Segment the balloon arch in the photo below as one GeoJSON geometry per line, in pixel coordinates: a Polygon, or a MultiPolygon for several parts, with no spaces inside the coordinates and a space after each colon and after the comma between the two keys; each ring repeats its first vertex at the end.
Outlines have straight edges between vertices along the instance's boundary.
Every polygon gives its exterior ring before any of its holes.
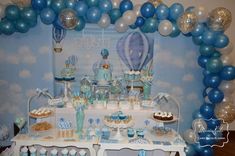
{"type": "MultiPolygon", "coordinates": [[[[203,147],[199,144],[195,142],[197,135],[201,135],[205,137],[209,138],[213,135],[219,135],[221,134],[203,133],[197,133],[199,128],[209,129],[213,130],[222,123],[215,119],[221,119],[225,122],[231,123],[235,118],[235,105],[233,105],[230,96],[234,90],[234,82],[231,81],[235,79],[235,67],[231,65],[231,59],[227,55],[232,52],[233,46],[229,39],[223,32],[230,26],[232,19],[231,13],[228,9],[221,7],[216,8],[208,13],[204,7],[191,7],[184,9],[183,5],[179,3],[175,3],[168,7],[160,0],[150,0],[142,4],[133,5],[132,0],[12,0],[12,4],[5,6],[0,3],[0,34],[9,35],[13,34],[14,32],[25,33],[31,28],[37,25],[38,15],[43,23],[47,25],[52,24],[59,31],[69,29],[79,31],[85,28],[86,23],[96,23],[103,29],[107,28],[110,24],[114,24],[117,32],[122,33],[130,29],[139,29],[144,33],[153,33],[157,31],[163,36],[176,37],[181,33],[188,37],[192,37],[194,43],[199,46],[200,55],[197,60],[199,65],[203,68],[203,74],[204,76],[203,83],[205,87],[203,94],[205,98],[201,107],[193,115],[192,129],[188,129],[184,134],[184,138],[188,145],[185,152],[190,156],[196,153],[200,155],[213,155],[213,149],[209,146],[203,147]]],[[[210,145],[214,143],[214,140],[206,139],[201,143],[210,145]]]]}

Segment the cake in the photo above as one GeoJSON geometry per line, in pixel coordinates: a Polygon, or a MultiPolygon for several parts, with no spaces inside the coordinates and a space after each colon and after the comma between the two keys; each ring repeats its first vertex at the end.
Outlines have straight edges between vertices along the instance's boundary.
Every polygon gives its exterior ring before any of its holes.
{"type": "Polygon", "coordinates": [[[68,81],[74,80],[75,78],[75,70],[73,68],[69,67],[70,66],[66,64],[66,67],[62,69],[61,74],[61,78],[62,76],[63,80],[68,81]]]}
{"type": "Polygon", "coordinates": [[[40,122],[33,125],[32,124],[31,130],[38,132],[50,130],[52,127],[53,126],[49,123],[45,121],[44,122],[40,122]]]}
{"type": "Polygon", "coordinates": [[[63,118],[60,118],[59,122],[58,123],[58,137],[65,138],[69,138],[73,137],[73,131],[71,122],[68,121],[63,118]]]}
{"type": "Polygon", "coordinates": [[[119,112],[112,113],[111,115],[105,116],[105,121],[109,122],[107,123],[122,124],[129,124],[132,120],[132,116],[130,115],[126,115],[121,111],[117,111],[119,112]]]}
{"type": "Polygon", "coordinates": [[[30,112],[30,116],[33,117],[38,118],[47,117],[51,115],[52,115],[52,110],[51,110],[48,108],[43,107],[38,109],[34,109],[30,112]]]}
{"type": "Polygon", "coordinates": [[[153,118],[159,120],[165,121],[169,121],[173,120],[173,114],[170,112],[165,112],[160,111],[153,113],[153,118]]]}
{"type": "Polygon", "coordinates": [[[108,85],[112,79],[112,66],[109,62],[108,59],[109,53],[107,49],[103,49],[101,52],[102,58],[102,60],[97,62],[93,65],[93,70],[95,75],[94,76],[95,81],[97,81],[97,84],[100,85],[108,85]]]}

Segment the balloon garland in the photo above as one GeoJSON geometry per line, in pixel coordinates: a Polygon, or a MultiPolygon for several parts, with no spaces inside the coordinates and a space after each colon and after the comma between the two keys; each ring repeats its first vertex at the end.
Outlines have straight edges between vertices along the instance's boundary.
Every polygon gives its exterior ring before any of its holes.
{"type": "MultiPolygon", "coordinates": [[[[198,63],[203,69],[204,78],[203,83],[205,87],[203,94],[205,98],[204,103],[193,115],[192,129],[185,130],[184,139],[189,145],[185,151],[188,155],[192,155],[196,153],[200,155],[213,155],[213,151],[211,147],[203,147],[195,143],[196,138],[199,134],[205,137],[209,137],[213,134],[207,133],[194,133],[194,131],[198,132],[201,128],[208,129],[212,129],[221,124],[217,118],[229,123],[235,120],[235,107],[232,103],[230,96],[234,91],[235,85],[234,81],[235,77],[235,67],[231,65],[232,61],[228,56],[233,50],[233,45],[224,33],[230,25],[232,21],[232,17],[231,13],[228,9],[221,7],[216,8],[208,13],[204,7],[191,7],[184,9],[183,5],[179,3],[174,3],[169,7],[160,0],[150,0],[141,5],[140,4],[134,5],[131,0],[65,0],[12,0],[12,3],[7,6],[0,4],[0,34],[9,35],[13,34],[14,32],[25,33],[37,24],[38,15],[43,23],[47,25],[53,24],[53,26],[59,29],[71,29],[79,32],[85,28],[86,23],[97,23],[102,29],[107,28],[110,24],[114,24],[116,31],[121,33],[127,31],[128,28],[135,29],[139,28],[144,33],[153,33],[157,31],[163,36],[177,37],[181,33],[188,37],[192,37],[193,43],[199,46],[200,55],[198,58],[198,63]]],[[[208,139],[201,144],[214,144],[213,140],[208,139]]]]}

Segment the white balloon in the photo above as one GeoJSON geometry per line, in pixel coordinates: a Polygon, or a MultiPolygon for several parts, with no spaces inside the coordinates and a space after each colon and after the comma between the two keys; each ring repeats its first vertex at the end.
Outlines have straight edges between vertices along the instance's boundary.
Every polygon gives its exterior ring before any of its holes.
{"type": "Polygon", "coordinates": [[[225,94],[230,95],[231,93],[232,95],[235,90],[235,81],[222,81],[222,82],[219,87],[224,93],[225,94]]]}
{"type": "Polygon", "coordinates": [[[112,4],[113,8],[119,8],[119,7],[121,0],[112,0],[112,4]]]}
{"type": "Polygon", "coordinates": [[[223,55],[221,56],[221,60],[224,66],[225,65],[229,65],[233,64],[233,60],[234,62],[233,57],[225,55],[223,55]]]}
{"type": "Polygon", "coordinates": [[[162,21],[161,21],[158,27],[158,29],[159,33],[163,36],[167,36],[171,34],[173,28],[172,23],[168,20],[164,20],[162,21]]]}
{"type": "Polygon", "coordinates": [[[106,28],[110,25],[111,21],[109,15],[107,14],[102,14],[102,16],[98,23],[98,25],[102,28],[106,28]]]}
{"type": "Polygon", "coordinates": [[[123,15],[123,17],[122,17],[124,22],[128,25],[130,25],[134,24],[136,20],[136,16],[134,12],[130,10],[126,11],[123,15]]]}
{"type": "Polygon", "coordinates": [[[137,17],[140,16],[141,16],[141,14],[140,10],[142,5],[140,4],[136,4],[134,7],[133,11],[134,11],[137,17]]]}
{"type": "Polygon", "coordinates": [[[194,10],[195,13],[198,19],[199,23],[202,23],[207,21],[208,16],[208,12],[206,8],[202,6],[198,6],[200,7],[196,7],[194,10]]]}
{"type": "Polygon", "coordinates": [[[193,119],[192,126],[192,127],[195,132],[202,132],[206,130],[207,130],[207,125],[205,121],[203,119],[199,118],[194,120],[193,119]]]}
{"type": "Polygon", "coordinates": [[[122,18],[118,19],[115,23],[115,27],[116,31],[122,33],[127,31],[128,29],[128,25],[124,22],[122,18]]]}
{"type": "Polygon", "coordinates": [[[5,15],[5,8],[6,6],[0,3],[0,22],[2,17],[3,18],[5,15]]]}
{"type": "Polygon", "coordinates": [[[217,48],[215,49],[219,51],[224,55],[230,54],[233,50],[233,44],[234,43],[230,42],[229,43],[226,47],[222,48],[217,48]]]}

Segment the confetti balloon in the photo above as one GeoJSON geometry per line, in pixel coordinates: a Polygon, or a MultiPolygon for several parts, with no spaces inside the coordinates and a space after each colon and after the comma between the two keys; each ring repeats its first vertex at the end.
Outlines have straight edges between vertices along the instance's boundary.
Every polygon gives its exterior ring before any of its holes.
{"type": "Polygon", "coordinates": [[[149,0],[147,1],[151,3],[156,7],[163,2],[161,1],[163,0],[149,0]]]}
{"type": "Polygon", "coordinates": [[[217,105],[216,106],[214,112],[216,117],[219,119],[225,120],[223,121],[226,122],[230,123],[234,121],[235,117],[235,107],[232,103],[228,102],[223,102],[225,103],[221,103],[217,105]]]}
{"type": "Polygon", "coordinates": [[[232,16],[231,12],[227,9],[222,7],[217,7],[219,8],[216,8],[209,13],[209,17],[207,23],[208,27],[213,30],[216,31],[225,31],[230,25],[232,21],[232,16]]]}
{"type": "Polygon", "coordinates": [[[64,28],[68,29],[72,29],[76,27],[77,23],[77,19],[75,11],[74,11],[71,9],[64,9],[64,11],[63,9],[59,15],[59,18],[61,23],[64,28]]]}
{"type": "Polygon", "coordinates": [[[182,33],[186,34],[194,30],[194,29],[197,25],[198,22],[197,17],[195,14],[196,13],[190,12],[185,12],[183,15],[178,18],[177,23],[177,24],[179,28],[182,32],[182,33]]]}
{"type": "Polygon", "coordinates": [[[20,7],[26,7],[30,6],[31,2],[31,0],[11,0],[12,3],[20,7]]]}

